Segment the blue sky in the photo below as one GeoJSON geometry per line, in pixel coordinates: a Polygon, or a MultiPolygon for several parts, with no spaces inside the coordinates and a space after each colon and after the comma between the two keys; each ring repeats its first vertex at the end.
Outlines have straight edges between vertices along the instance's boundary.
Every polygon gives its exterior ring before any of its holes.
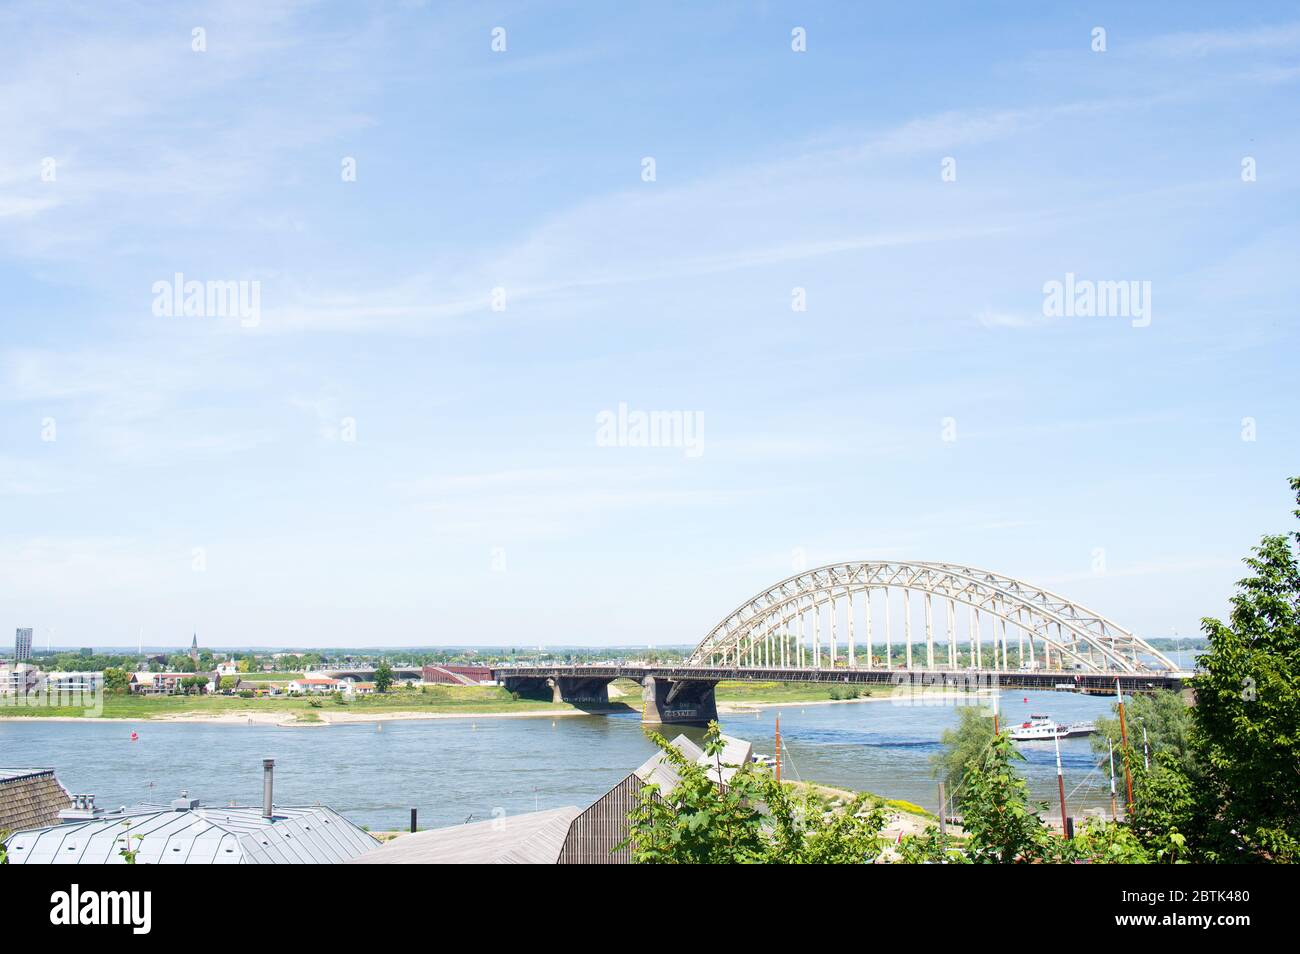
{"type": "Polygon", "coordinates": [[[1056,11],[994,5],[712,4],[607,5],[263,2],[171,5],[9,4],[0,21],[0,627],[32,626],[61,645],[186,642],[193,629],[207,645],[693,643],[745,598],[806,564],[879,557],[967,562],[1050,586],[1149,636],[1195,633],[1200,616],[1223,614],[1249,545],[1290,525],[1287,476],[1300,472],[1296,393],[1300,18],[1289,4],[1076,5],[1056,11]],[[1087,280],[1151,282],[1150,317],[1045,317],[1043,285],[1070,273],[1087,280]],[[258,319],[155,315],[153,285],[180,272],[190,280],[259,282],[258,319]],[[601,446],[596,416],[619,408],[686,411],[703,426],[698,457],[679,447],[601,446]],[[806,29],[807,51],[791,50],[793,28],[806,29]]]}

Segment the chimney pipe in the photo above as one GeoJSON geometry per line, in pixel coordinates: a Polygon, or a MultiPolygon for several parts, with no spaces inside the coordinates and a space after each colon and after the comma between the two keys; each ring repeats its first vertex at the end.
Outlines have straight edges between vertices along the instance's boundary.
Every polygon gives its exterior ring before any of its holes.
{"type": "Polygon", "coordinates": [[[273,779],[274,759],[268,758],[263,760],[264,778],[263,805],[263,817],[267,819],[273,818],[273,779]]]}

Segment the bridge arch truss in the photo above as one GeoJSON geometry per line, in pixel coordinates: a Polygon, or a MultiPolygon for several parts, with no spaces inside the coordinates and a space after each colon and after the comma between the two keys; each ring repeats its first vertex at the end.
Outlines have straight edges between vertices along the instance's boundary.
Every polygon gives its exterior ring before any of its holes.
{"type": "Polygon", "coordinates": [[[906,668],[999,670],[1026,667],[1092,673],[1133,673],[1177,669],[1171,661],[1139,637],[1100,614],[1041,587],[986,570],[949,563],[906,561],[865,561],[830,564],[793,575],[748,600],[718,623],[695,649],[687,665],[769,668],[891,668],[894,646],[903,650],[906,668]],[[902,594],[902,632],[894,630],[893,596],[902,594]],[[919,595],[924,620],[918,632],[914,632],[913,594],[919,595]],[[959,638],[958,606],[966,606],[965,638],[959,638]],[[884,643],[883,664],[872,650],[884,643]],[[943,615],[941,631],[936,632],[936,615],[943,615]],[[1016,647],[1014,658],[1008,650],[1011,639],[1016,647]],[[855,599],[864,610],[855,612],[855,599]]]}

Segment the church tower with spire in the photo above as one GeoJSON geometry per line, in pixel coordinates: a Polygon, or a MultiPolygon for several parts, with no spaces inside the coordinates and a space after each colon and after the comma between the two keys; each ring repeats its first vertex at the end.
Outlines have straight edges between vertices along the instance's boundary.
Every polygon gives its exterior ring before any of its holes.
{"type": "Polygon", "coordinates": [[[189,654],[191,659],[195,662],[197,667],[198,657],[197,634],[193,634],[192,642],[189,654]]]}

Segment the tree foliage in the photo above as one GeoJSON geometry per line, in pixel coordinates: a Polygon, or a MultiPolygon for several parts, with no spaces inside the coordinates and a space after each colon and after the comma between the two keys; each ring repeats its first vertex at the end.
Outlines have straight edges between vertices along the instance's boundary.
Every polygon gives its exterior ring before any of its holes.
{"type": "MultiPolygon", "coordinates": [[[[1191,740],[1193,713],[1179,693],[1161,690],[1153,693],[1133,695],[1125,698],[1125,719],[1130,749],[1130,767],[1143,763],[1144,731],[1148,757],[1152,759],[1159,753],[1168,753],[1189,772],[1194,770],[1195,760],[1191,740]]],[[[1092,737],[1092,747],[1104,772],[1109,770],[1109,744],[1114,748],[1117,774],[1122,771],[1123,739],[1116,705],[1112,705],[1113,717],[1102,717],[1096,720],[1098,733],[1092,737]]]]}
{"type": "MultiPolygon", "coordinates": [[[[1209,648],[1197,659],[1203,669],[1193,680],[1197,704],[1187,713],[1178,713],[1172,702],[1158,698],[1148,706],[1156,718],[1147,731],[1158,738],[1149,770],[1142,763],[1140,725],[1148,704],[1135,698],[1129,706],[1129,756],[1134,778],[1134,805],[1129,824],[1134,837],[1159,860],[1187,860],[1207,862],[1300,861],[1300,559],[1300,533],[1265,536],[1245,562],[1253,574],[1239,581],[1228,622],[1206,617],[1202,622],[1209,648]]],[[[1298,499],[1295,515],[1300,518],[1300,477],[1289,482],[1298,499]]]]}
{"type": "Polygon", "coordinates": [[[1042,822],[1046,804],[1030,805],[1026,783],[1015,770],[1015,763],[1024,760],[1008,733],[992,734],[990,719],[989,743],[967,763],[961,802],[963,835],[958,837],[933,830],[903,838],[897,852],[898,860],[907,863],[1096,863],[1138,864],[1180,860],[1185,838],[1175,830],[1163,830],[1144,842],[1129,825],[1092,819],[1067,840],[1042,822]]]}
{"type": "Polygon", "coordinates": [[[704,751],[715,763],[708,769],[688,759],[661,735],[650,735],[677,772],[679,783],[669,792],[662,794],[654,784],[643,787],[638,805],[629,816],[629,835],[620,847],[630,846],[635,863],[685,864],[783,863],[791,864],[866,863],[876,859],[881,849],[879,834],[885,820],[885,811],[864,794],[838,809],[827,810],[809,795],[794,797],[787,786],[777,783],[767,770],[753,765],[731,766],[721,761],[724,744],[718,724],[711,722],[706,733],[704,751]],[[727,768],[737,769],[724,784],[717,784],[727,768]]]}
{"type": "Polygon", "coordinates": [[[978,707],[964,707],[958,710],[959,721],[955,728],[944,731],[941,737],[942,750],[930,757],[934,774],[944,780],[949,793],[958,804],[964,793],[963,783],[966,778],[969,765],[982,757],[994,738],[992,714],[990,710],[978,707]]]}
{"type": "Polygon", "coordinates": [[[105,691],[117,694],[124,694],[129,690],[130,674],[123,669],[110,667],[103,670],[103,682],[105,691]]]}
{"type": "MultiPolygon", "coordinates": [[[[1228,623],[1206,617],[1201,623],[1209,641],[1209,651],[1199,658],[1204,671],[1194,681],[1197,699],[1193,745],[1203,773],[1199,795],[1205,839],[1203,850],[1207,860],[1247,860],[1300,861],[1300,559],[1300,533],[1266,535],[1245,562],[1253,574],[1239,581],[1228,623]]],[[[1300,477],[1289,481],[1298,501],[1294,515],[1300,519],[1300,477]]]]}
{"type": "Polygon", "coordinates": [[[1129,828],[1137,840],[1153,852],[1166,843],[1173,832],[1190,839],[1194,846],[1205,842],[1205,807],[1198,796],[1201,790],[1192,779],[1199,771],[1195,763],[1189,768],[1180,757],[1167,750],[1155,753],[1149,770],[1143,767],[1139,755],[1133,764],[1134,798],[1133,809],[1128,819],[1129,828]]]}
{"type": "MultiPolygon", "coordinates": [[[[963,826],[967,834],[965,852],[972,862],[1007,863],[1035,858],[1046,830],[1038,814],[1030,806],[1026,781],[1014,770],[1013,763],[1024,759],[1007,733],[1003,732],[993,737],[982,754],[968,763],[964,787],[960,799],[963,826]]],[[[1039,811],[1045,811],[1046,804],[1039,806],[1039,811]]]]}
{"type": "Polygon", "coordinates": [[[391,687],[394,681],[393,670],[387,661],[383,661],[375,670],[373,677],[375,688],[378,693],[386,693],[391,687]]]}

